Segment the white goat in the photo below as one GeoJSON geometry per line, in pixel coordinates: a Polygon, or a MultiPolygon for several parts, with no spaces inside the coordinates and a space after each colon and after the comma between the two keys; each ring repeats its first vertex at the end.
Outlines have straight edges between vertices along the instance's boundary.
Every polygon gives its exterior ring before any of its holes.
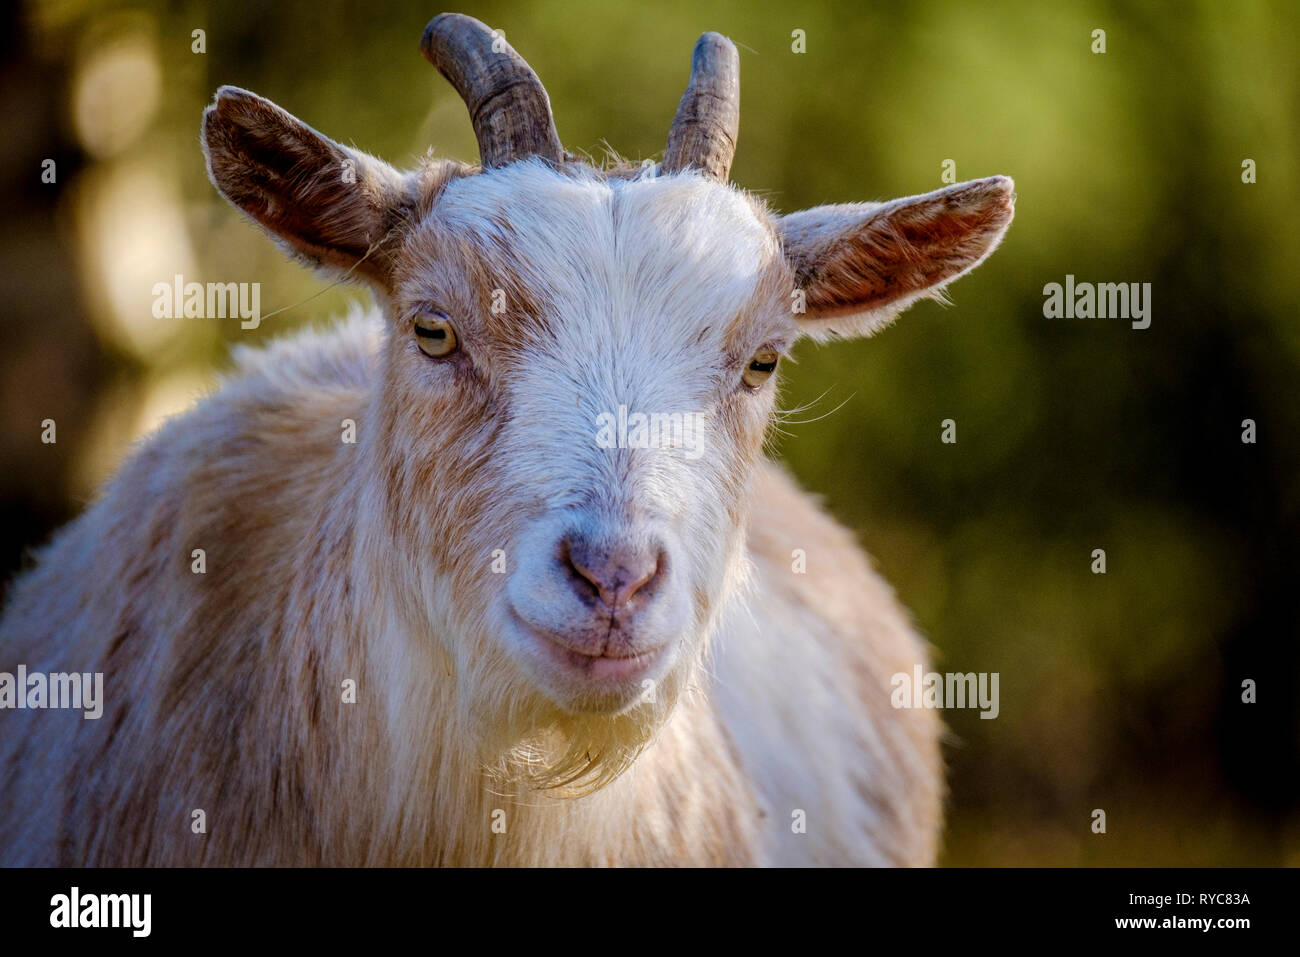
{"type": "Polygon", "coordinates": [[[224,86],[203,118],[209,175],[222,194],[303,260],[368,280],[380,310],[245,353],[221,389],[144,441],[93,506],[40,553],[38,566],[14,585],[0,632],[0,667],[104,673],[103,719],[56,711],[0,710],[0,862],[8,864],[926,864],[934,861],[941,816],[940,724],[933,711],[891,708],[889,677],[926,661],[926,648],[855,542],[761,453],[774,410],[774,367],[799,336],[872,335],[908,305],[975,267],[996,247],[1013,216],[1012,181],[993,177],[890,203],[826,206],[782,217],[727,182],[738,125],[738,56],[727,39],[704,35],[660,166],[598,170],[562,150],[542,85],[521,58],[472,18],[445,14],[430,22],[421,48],[467,101],[480,145],[481,169],[433,158],[409,174],[329,140],[263,98],[224,86]],[[639,416],[654,413],[672,425],[658,443],[639,416]]]}

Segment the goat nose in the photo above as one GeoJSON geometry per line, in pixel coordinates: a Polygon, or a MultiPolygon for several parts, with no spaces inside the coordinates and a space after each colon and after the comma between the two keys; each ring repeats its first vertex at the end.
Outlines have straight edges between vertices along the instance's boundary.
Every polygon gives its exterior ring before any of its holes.
{"type": "Polygon", "coordinates": [[[610,546],[594,544],[580,536],[570,535],[561,542],[561,556],[570,574],[570,581],[578,595],[586,601],[597,598],[614,612],[625,605],[636,595],[648,596],[664,570],[666,555],[661,544],[635,545],[624,543],[610,546]]]}

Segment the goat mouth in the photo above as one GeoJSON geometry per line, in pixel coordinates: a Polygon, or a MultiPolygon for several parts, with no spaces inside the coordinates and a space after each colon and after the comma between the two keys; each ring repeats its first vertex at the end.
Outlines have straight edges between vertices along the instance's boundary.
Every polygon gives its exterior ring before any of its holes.
{"type": "Polygon", "coordinates": [[[671,643],[662,644],[652,648],[633,650],[623,648],[611,650],[607,645],[602,651],[594,653],[580,650],[566,643],[562,637],[530,625],[511,608],[511,617],[515,625],[531,642],[548,662],[570,673],[577,673],[589,680],[602,684],[620,684],[640,678],[648,673],[666,657],[671,643]]]}

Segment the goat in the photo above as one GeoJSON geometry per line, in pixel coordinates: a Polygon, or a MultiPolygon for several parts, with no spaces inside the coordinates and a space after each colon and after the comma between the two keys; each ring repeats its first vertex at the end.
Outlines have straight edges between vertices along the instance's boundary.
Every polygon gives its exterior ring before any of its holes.
{"type": "Polygon", "coordinates": [[[103,715],[7,709],[0,713],[0,863],[30,865],[592,865],[932,864],[942,820],[941,723],[932,710],[891,708],[889,676],[927,662],[927,647],[862,550],[762,450],[774,413],[777,364],[799,337],[871,336],[917,299],[934,296],[993,252],[1013,217],[1013,182],[994,176],[887,203],[829,205],[781,216],[728,181],[738,130],[738,53],[727,38],[701,36],[661,163],[598,168],[562,148],[542,83],[518,54],[475,19],[445,13],[428,24],[420,49],[466,101],[482,155],[479,167],[429,156],[409,173],[327,138],[262,97],[222,86],[201,123],[208,172],[217,190],[302,262],[370,284],[378,310],[238,353],[237,367],[212,394],[144,440],[89,509],[56,536],[12,588],[0,630],[0,666],[103,673],[103,715]],[[667,441],[646,441],[646,414],[663,414],[667,441]],[[679,420],[693,423],[696,455],[673,439],[679,420]]]}

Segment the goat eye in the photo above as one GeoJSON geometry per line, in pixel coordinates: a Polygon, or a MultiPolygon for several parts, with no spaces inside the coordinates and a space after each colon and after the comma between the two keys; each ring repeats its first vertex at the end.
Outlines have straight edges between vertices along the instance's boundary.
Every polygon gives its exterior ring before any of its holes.
{"type": "Polygon", "coordinates": [[[419,348],[426,354],[435,358],[443,358],[454,352],[458,347],[458,339],[447,315],[440,311],[417,314],[414,323],[414,330],[419,348]]]}
{"type": "Polygon", "coordinates": [[[777,367],[779,357],[778,353],[770,349],[763,349],[754,354],[749,361],[742,376],[743,384],[752,389],[756,389],[769,379],[777,367]]]}

